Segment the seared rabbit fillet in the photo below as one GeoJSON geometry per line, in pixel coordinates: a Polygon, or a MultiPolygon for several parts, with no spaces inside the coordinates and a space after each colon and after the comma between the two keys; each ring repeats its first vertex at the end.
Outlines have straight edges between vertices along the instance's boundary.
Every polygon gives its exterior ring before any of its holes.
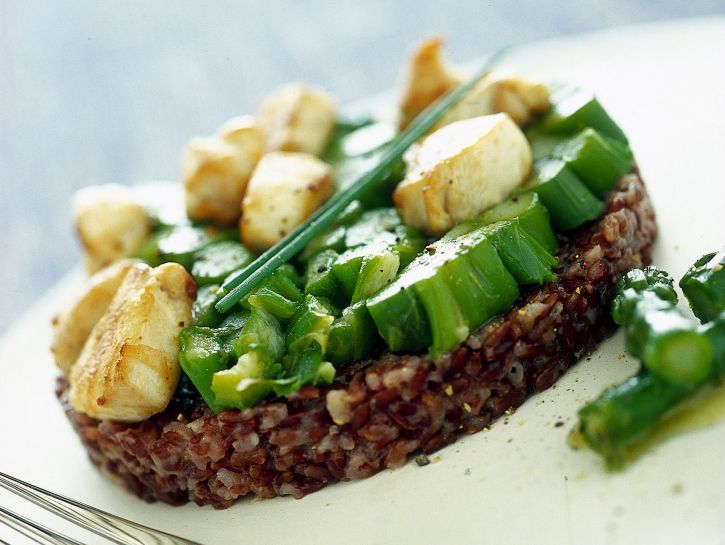
{"type": "Polygon", "coordinates": [[[545,112],[550,106],[550,94],[548,88],[542,83],[511,75],[494,72],[483,78],[474,89],[444,115],[434,127],[439,128],[459,120],[497,113],[507,113],[513,121],[522,126],[529,122],[533,116],[545,112]]]}
{"type": "Polygon", "coordinates": [[[299,83],[291,83],[283,86],[271,93],[263,102],[259,110],[258,121],[266,140],[267,151],[297,151],[319,156],[324,152],[335,128],[336,116],[334,102],[325,92],[299,83]]]}
{"type": "Polygon", "coordinates": [[[331,196],[333,189],[332,171],[328,165],[311,155],[304,153],[282,152],[270,152],[260,162],[250,182],[242,204],[242,217],[240,223],[240,234],[243,242],[249,247],[259,251],[268,249],[299,225],[331,196]]]}
{"type": "MultiPolygon", "coordinates": [[[[434,127],[434,130],[459,120],[497,113],[507,113],[518,125],[525,125],[534,115],[546,111],[550,105],[548,89],[544,84],[512,75],[493,72],[482,79],[475,88],[445,114],[434,127]]],[[[461,83],[463,78],[445,62],[441,55],[442,40],[437,38],[425,41],[414,53],[409,64],[405,89],[400,108],[400,126],[404,127],[421,112],[441,96],[449,92],[461,83]]]]}
{"type": "Polygon", "coordinates": [[[402,129],[428,106],[437,99],[454,88],[462,82],[462,77],[443,62],[440,50],[444,40],[438,38],[433,38],[422,43],[413,54],[410,61],[400,108],[400,125],[402,129]]]}
{"type": "Polygon", "coordinates": [[[120,258],[132,256],[141,246],[152,229],[151,220],[143,206],[134,197],[130,189],[117,183],[86,187],[77,192],[74,198],[74,211],[75,225],[82,244],[86,252],[86,265],[89,272],[93,272],[112,263],[120,258]]]}
{"type": "Polygon", "coordinates": [[[392,197],[404,222],[434,235],[442,235],[456,224],[472,217],[505,199],[514,188],[526,180],[532,165],[532,154],[527,140],[516,124],[505,114],[495,114],[456,122],[446,126],[431,134],[407,152],[405,158],[407,164],[406,177],[397,187],[392,197]]]}
{"type": "Polygon", "coordinates": [[[196,138],[190,141],[186,148],[182,162],[182,175],[187,213],[191,219],[201,221],[205,220],[224,225],[233,224],[240,218],[240,204],[252,173],[264,150],[264,140],[260,131],[251,117],[244,116],[229,120],[220,130],[218,136],[211,138],[196,138]]]}
{"type": "Polygon", "coordinates": [[[89,335],[93,328],[106,311],[114,296],[129,270],[136,264],[137,260],[125,259],[119,261],[95,274],[89,281],[83,292],[73,305],[53,320],[54,332],[51,347],[58,368],[67,376],[68,372],[77,359],[89,335]]]}
{"type": "Polygon", "coordinates": [[[126,421],[141,421],[165,409],[175,390],[180,374],[178,359],[178,333],[191,321],[191,306],[197,293],[193,280],[182,266],[174,263],[168,263],[153,269],[144,264],[136,264],[131,267],[105,313],[94,327],[78,359],[71,368],[69,379],[70,389],[69,402],[75,410],[96,418],[126,421]]]}

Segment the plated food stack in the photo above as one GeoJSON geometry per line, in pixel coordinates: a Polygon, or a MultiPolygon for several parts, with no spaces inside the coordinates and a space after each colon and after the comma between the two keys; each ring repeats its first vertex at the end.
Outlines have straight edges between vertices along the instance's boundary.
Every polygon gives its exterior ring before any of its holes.
{"type": "MultiPolygon", "coordinates": [[[[656,233],[653,211],[624,135],[591,93],[564,87],[552,95],[542,83],[491,73],[446,112],[369,193],[354,201],[292,259],[248,292],[236,296],[237,274],[299,226],[323,203],[344,193],[396,140],[390,125],[376,120],[336,121],[332,103],[323,93],[297,85],[285,87],[266,100],[257,117],[232,119],[214,138],[192,141],[185,154],[183,172],[187,220],[134,201],[132,190],[117,189],[108,200],[99,189],[77,209],[77,224],[92,267],[107,266],[91,279],[83,297],[58,320],[54,352],[62,373],[57,392],[92,459],[145,499],[181,503],[189,500],[222,508],[250,492],[264,498],[287,493],[298,498],[335,480],[361,478],[404,463],[413,452],[432,452],[464,433],[476,432],[532,394],[546,388],[612,329],[608,311],[615,282],[628,270],[647,264],[656,233]],[[103,226],[103,207],[124,210],[103,226]]],[[[439,40],[425,43],[414,55],[401,108],[401,127],[461,82],[460,77],[440,60],[439,40]]]]}

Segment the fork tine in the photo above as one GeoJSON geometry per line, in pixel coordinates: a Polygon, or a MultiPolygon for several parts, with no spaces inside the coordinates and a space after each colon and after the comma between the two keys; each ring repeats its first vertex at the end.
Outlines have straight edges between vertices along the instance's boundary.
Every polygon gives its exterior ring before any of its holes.
{"type": "Polygon", "coordinates": [[[202,545],[196,542],[148,527],[125,519],[72,499],[46,490],[1,472],[0,473],[0,486],[13,493],[43,508],[119,545],[202,545]]]}
{"type": "MultiPolygon", "coordinates": [[[[38,523],[32,521],[21,515],[0,506],[0,522],[11,528],[21,534],[42,545],[82,545],[82,543],[62,534],[58,533],[51,529],[38,523]]],[[[1,538],[0,543],[5,543],[1,538]]]]}

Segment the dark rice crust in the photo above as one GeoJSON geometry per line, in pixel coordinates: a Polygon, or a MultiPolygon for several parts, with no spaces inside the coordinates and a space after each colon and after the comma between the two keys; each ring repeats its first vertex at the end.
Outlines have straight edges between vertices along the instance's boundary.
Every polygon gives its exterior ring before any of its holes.
{"type": "Polygon", "coordinates": [[[460,348],[436,360],[424,355],[386,355],[348,367],[332,386],[323,388],[307,387],[292,399],[269,402],[248,410],[228,410],[214,415],[201,403],[181,404],[175,401],[165,412],[138,424],[95,420],[73,410],[67,402],[66,382],[60,379],[56,390],[68,417],[94,463],[144,500],[182,504],[189,501],[224,509],[246,494],[267,498],[283,494],[299,498],[333,481],[366,478],[385,468],[401,467],[413,453],[429,453],[455,441],[459,434],[479,432],[507,410],[521,405],[528,396],[548,388],[577,360],[590,352],[612,329],[608,311],[615,283],[625,271],[648,264],[657,231],[653,209],[641,178],[637,173],[623,177],[608,199],[606,214],[597,222],[579,229],[566,241],[559,254],[558,280],[523,293],[512,310],[475,331],[460,348]]]}

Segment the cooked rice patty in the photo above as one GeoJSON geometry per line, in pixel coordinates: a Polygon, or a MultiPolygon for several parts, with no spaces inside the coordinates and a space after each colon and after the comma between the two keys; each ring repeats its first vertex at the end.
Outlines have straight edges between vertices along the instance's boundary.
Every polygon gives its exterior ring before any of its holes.
{"type": "Polygon", "coordinates": [[[336,384],[323,388],[305,387],[294,398],[266,402],[249,410],[228,410],[214,415],[192,394],[181,387],[167,411],[137,424],[94,420],[69,408],[65,381],[59,379],[58,396],[95,464],[118,478],[140,498],[178,504],[190,501],[226,509],[235,499],[250,494],[266,498],[284,494],[299,498],[337,480],[365,478],[385,468],[401,467],[414,452],[428,453],[455,441],[459,434],[479,431],[512,407],[520,406],[528,396],[547,388],[612,330],[609,307],[615,282],[625,271],[648,264],[657,232],[652,205],[638,173],[623,177],[608,199],[606,214],[595,223],[573,232],[559,254],[558,280],[523,293],[510,312],[475,331],[460,348],[436,360],[424,355],[387,355],[343,368],[336,384]]]}

